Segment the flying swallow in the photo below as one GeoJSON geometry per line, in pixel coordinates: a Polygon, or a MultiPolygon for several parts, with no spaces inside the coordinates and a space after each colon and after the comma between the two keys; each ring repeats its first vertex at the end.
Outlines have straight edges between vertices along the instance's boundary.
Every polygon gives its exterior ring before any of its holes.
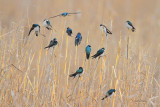
{"type": "Polygon", "coordinates": [[[111,97],[115,92],[117,90],[113,89],[110,89],[106,94],[104,98],[100,99],[103,100],[108,97],[110,97],[111,99],[111,97]]]}
{"type": "Polygon", "coordinates": [[[66,32],[70,37],[72,34],[72,29],[68,27],[66,31],[66,32]]]}
{"type": "Polygon", "coordinates": [[[79,14],[81,12],[77,12],[71,13],[65,12],[63,13],[62,13],[58,15],[57,15],[49,18],[54,18],[60,16],[61,16],[65,17],[70,15],[71,14],[79,14]]]}
{"type": "Polygon", "coordinates": [[[51,47],[55,48],[56,45],[57,47],[58,42],[56,38],[55,38],[49,42],[51,43],[46,47],[44,49],[48,48],[49,49],[51,47]]]}
{"type": "Polygon", "coordinates": [[[96,54],[92,56],[93,58],[102,57],[105,51],[105,48],[102,48],[98,50],[96,54]]]}
{"type": "Polygon", "coordinates": [[[135,30],[136,30],[130,21],[126,21],[126,26],[127,28],[132,30],[133,33],[135,30]]]}
{"type": "Polygon", "coordinates": [[[52,27],[49,20],[47,19],[46,18],[43,22],[43,26],[47,28],[48,30],[52,30],[52,27]]]}
{"type": "Polygon", "coordinates": [[[80,68],[74,73],[69,75],[70,77],[74,77],[75,78],[78,74],[79,76],[80,77],[83,72],[83,68],[82,67],[78,67],[80,68]]]}
{"type": "Polygon", "coordinates": [[[89,45],[85,48],[86,54],[86,58],[89,59],[91,51],[91,46],[89,45]]]}
{"type": "Polygon", "coordinates": [[[28,37],[33,29],[34,30],[36,34],[37,37],[40,32],[40,26],[37,24],[33,24],[29,32],[28,37]]]}
{"type": "Polygon", "coordinates": [[[75,46],[77,46],[81,43],[82,39],[82,37],[81,33],[78,33],[75,38],[75,46]]]}
{"type": "Polygon", "coordinates": [[[112,34],[111,31],[109,31],[105,25],[101,24],[100,25],[100,29],[102,30],[103,28],[103,32],[107,35],[106,36],[109,34],[112,34]]]}

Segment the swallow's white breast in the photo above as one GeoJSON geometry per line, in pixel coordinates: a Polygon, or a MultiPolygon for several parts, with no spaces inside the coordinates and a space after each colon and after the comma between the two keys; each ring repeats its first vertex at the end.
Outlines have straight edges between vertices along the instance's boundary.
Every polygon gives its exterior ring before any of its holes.
{"type": "Polygon", "coordinates": [[[38,26],[34,28],[35,32],[39,32],[39,26],[38,26]]]}
{"type": "Polygon", "coordinates": [[[103,31],[106,35],[107,33],[106,28],[104,26],[100,26],[101,32],[103,28],[103,31]]]}
{"type": "Polygon", "coordinates": [[[100,55],[102,57],[104,55],[105,51],[100,55]]]}
{"type": "Polygon", "coordinates": [[[126,23],[126,27],[129,29],[132,29],[132,25],[131,27],[128,23],[126,23]]]}
{"type": "Polygon", "coordinates": [[[46,21],[48,20],[44,20],[43,22],[43,26],[45,27],[49,26],[48,25],[46,21]]]}

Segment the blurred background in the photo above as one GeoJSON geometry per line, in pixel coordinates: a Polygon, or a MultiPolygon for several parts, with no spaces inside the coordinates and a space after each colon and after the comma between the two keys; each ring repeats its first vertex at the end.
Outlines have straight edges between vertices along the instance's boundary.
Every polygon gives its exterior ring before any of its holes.
{"type": "Polygon", "coordinates": [[[146,107],[154,106],[156,107],[160,106],[160,73],[159,75],[160,63],[160,15],[159,0],[118,0],[56,0],[7,0],[0,0],[0,72],[0,104],[3,106],[80,106],[84,107],[89,106],[98,107],[102,106],[129,107],[141,106],[146,107]],[[106,49],[106,55],[98,61],[95,59],[85,60],[85,48],[89,43],[92,47],[91,55],[95,54],[97,50],[103,47],[106,49]],[[57,30],[49,31],[42,26],[43,20],[62,13],[64,12],[81,12],[81,14],[77,14],[66,17],[58,17],[50,19],[51,25],[57,30]],[[47,37],[39,36],[37,38],[33,32],[29,37],[28,34],[32,24],[40,24],[41,28],[41,33],[47,37]],[[76,78],[75,79],[69,78],[69,74],[75,72],[81,65],[84,69],[84,73],[80,79],[76,78]],[[44,47],[48,45],[50,41],[56,37],[58,40],[59,44],[56,49],[45,50],[44,47]],[[100,100],[110,88],[115,88],[116,92],[114,96],[103,101],[100,100]],[[76,48],[74,44],[75,36],[79,31],[82,35],[82,43],[76,48]],[[100,24],[104,24],[113,34],[106,37],[100,29],[100,24]],[[135,32],[128,31],[125,25],[126,20],[130,20],[136,29],[135,32]],[[67,26],[73,29],[73,37],[68,37],[66,33],[67,26]],[[127,38],[129,35],[129,58],[127,61],[126,56],[127,38]]]}

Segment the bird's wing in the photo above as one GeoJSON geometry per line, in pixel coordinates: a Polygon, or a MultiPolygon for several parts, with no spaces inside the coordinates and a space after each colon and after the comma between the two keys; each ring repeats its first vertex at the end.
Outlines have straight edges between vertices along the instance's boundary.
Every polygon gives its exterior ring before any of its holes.
{"type": "Polygon", "coordinates": [[[79,44],[80,44],[82,40],[82,35],[79,39],[79,44]]]}
{"type": "Polygon", "coordinates": [[[86,53],[89,54],[91,50],[91,48],[87,47],[86,48],[86,53]]]}
{"type": "Polygon", "coordinates": [[[48,20],[46,21],[47,25],[50,25],[50,22],[48,20]]]}
{"type": "Polygon", "coordinates": [[[78,73],[82,73],[82,71],[83,70],[79,69],[75,72],[78,73]]]}
{"type": "Polygon", "coordinates": [[[103,52],[103,50],[98,50],[97,53],[92,57],[96,57],[102,54],[103,52]]]}
{"type": "Polygon", "coordinates": [[[78,45],[79,41],[79,39],[76,35],[75,42],[75,46],[78,45]]]}
{"type": "Polygon", "coordinates": [[[67,32],[72,33],[72,30],[71,29],[67,29],[66,33],[67,32]]]}
{"type": "Polygon", "coordinates": [[[72,32],[72,29],[69,28],[68,31],[72,32]]]}
{"type": "Polygon", "coordinates": [[[73,13],[67,13],[70,14],[78,14],[82,12],[75,12],[73,13]]]}
{"type": "Polygon", "coordinates": [[[59,42],[55,41],[54,40],[53,45],[57,45],[58,43],[59,42]]]}
{"type": "Polygon", "coordinates": [[[69,32],[72,33],[72,30],[70,28],[69,32]]]}
{"type": "Polygon", "coordinates": [[[110,32],[106,27],[107,33],[112,34],[111,30],[110,32]]]}
{"type": "Polygon", "coordinates": [[[75,77],[77,74],[77,72],[74,73],[69,75],[71,77],[75,77]]]}
{"type": "Polygon", "coordinates": [[[102,27],[105,31],[106,29],[106,33],[112,34],[111,31],[109,31],[105,25],[101,25],[104,27],[102,27]]]}
{"type": "Polygon", "coordinates": [[[129,22],[128,25],[129,25],[133,28],[133,32],[135,29],[131,22],[129,22]]]}
{"type": "Polygon", "coordinates": [[[48,18],[48,19],[57,17],[63,15],[61,14],[51,17],[48,18]]]}
{"type": "Polygon", "coordinates": [[[29,36],[31,32],[34,28],[35,27],[31,27],[31,28],[28,35],[29,36]]]}
{"type": "Polygon", "coordinates": [[[53,45],[53,41],[51,40],[49,45],[47,46],[50,47],[53,45]]]}
{"type": "Polygon", "coordinates": [[[51,47],[53,43],[52,42],[54,41],[51,40],[49,45],[46,47],[44,48],[50,48],[51,47]]]}
{"type": "Polygon", "coordinates": [[[130,21],[128,24],[133,27],[132,23],[130,21]]]}
{"type": "Polygon", "coordinates": [[[39,33],[40,31],[40,25],[39,27],[39,33]]]}
{"type": "Polygon", "coordinates": [[[103,50],[101,49],[97,51],[97,54],[100,55],[103,53],[103,50]]]}
{"type": "Polygon", "coordinates": [[[106,26],[102,24],[103,27],[106,28],[106,26]]]}
{"type": "Polygon", "coordinates": [[[50,28],[49,29],[53,28],[52,27],[52,24],[51,26],[50,21],[46,21],[47,25],[50,27],[52,28],[50,28]]]}
{"type": "Polygon", "coordinates": [[[79,40],[77,39],[75,39],[75,46],[78,45],[79,40]]]}
{"type": "Polygon", "coordinates": [[[109,90],[108,93],[110,96],[113,92],[113,90],[109,90]]]}

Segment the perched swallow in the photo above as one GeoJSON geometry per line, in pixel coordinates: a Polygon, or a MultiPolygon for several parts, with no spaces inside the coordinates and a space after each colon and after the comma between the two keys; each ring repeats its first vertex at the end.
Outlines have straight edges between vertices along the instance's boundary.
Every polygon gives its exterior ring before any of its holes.
{"type": "Polygon", "coordinates": [[[106,48],[102,48],[98,50],[96,54],[92,56],[93,58],[102,57],[104,53],[105,49],[106,48]]]}
{"type": "Polygon", "coordinates": [[[78,33],[75,38],[75,46],[77,46],[81,43],[82,39],[82,37],[81,33],[78,33]]]}
{"type": "Polygon", "coordinates": [[[58,16],[62,16],[65,17],[69,15],[70,14],[79,14],[80,12],[71,13],[65,12],[63,13],[62,13],[58,15],[57,15],[49,18],[54,18],[58,16]]]}
{"type": "Polygon", "coordinates": [[[111,97],[115,92],[117,90],[113,89],[110,89],[106,94],[104,98],[100,99],[103,100],[108,97],[110,97],[111,99],[111,97]]]}
{"type": "Polygon", "coordinates": [[[49,20],[47,19],[46,18],[43,22],[43,26],[47,28],[48,30],[52,30],[52,27],[49,20]]]}
{"type": "Polygon", "coordinates": [[[44,49],[48,48],[49,49],[51,47],[55,48],[56,45],[57,47],[58,42],[56,38],[55,38],[49,42],[51,43],[46,47],[44,49]]]}
{"type": "Polygon", "coordinates": [[[89,59],[91,51],[91,46],[89,45],[85,48],[86,54],[86,58],[89,59]]]}
{"type": "Polygon", "coordinates": [[[78,74],[79,76],[80,77],[83,72],[83,68],[82,67],[78,67],[80,68],[74,73],[69,75],[70,77],[74,77],[75,78],[78,74]]]}
{"type": "Polygon", "coordinates": [[[29,32],[28,37],[33,29],[34,30],[36,34],[37,37],[40,32],[40,26],[37,24],[33,24],[29,32]]]}
{"type": "Polygon", "coordinates": [[[66,31],[66,32],[70,37],[72,34],[72,29],[68,27],[66,31]]]}
{"type": "Polygon", "coordinates": [[[107,35],[106,36],[109,34],[112,34],[107,28],[105,25],[101,24],[100,25],[100,29],[102,30],[103,28],[103,32],[107,35]]]}
{"type": "Polygon", "coordinates": [[[127,28],[132,30],[133,33],[135,30],[136,30],[130,21],[126,21],[126,26],[127,28]]]}

